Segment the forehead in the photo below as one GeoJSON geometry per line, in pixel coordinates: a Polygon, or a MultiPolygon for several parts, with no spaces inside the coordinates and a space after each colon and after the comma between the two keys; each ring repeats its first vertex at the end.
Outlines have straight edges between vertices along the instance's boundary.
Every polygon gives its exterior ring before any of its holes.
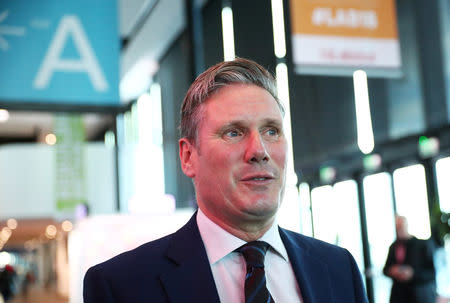
{"type": "Polygon", "coordinates": [[[213,94],[203,105],[203,115],[204,121],[218,121],[237,119],[246,121],[250,121],[262,119],[278,120],[282,124],[282,115],[277,102],[269,92],[262,88],[255,85],[241,84],[232,84],[222,88],[213,94]]]}

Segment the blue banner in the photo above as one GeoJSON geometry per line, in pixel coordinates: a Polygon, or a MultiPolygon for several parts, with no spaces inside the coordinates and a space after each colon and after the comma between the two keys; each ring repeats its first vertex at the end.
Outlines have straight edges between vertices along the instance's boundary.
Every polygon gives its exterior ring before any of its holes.
{"type": "Polygon", "coordinates": [[[119,66],[120,44],[118,28],[117,2],[113,0],[41,0],[37,1],[23,0],[0,0],[0,102],[4,104],[9,102],[107,106],[119,104],[119,66]]]}

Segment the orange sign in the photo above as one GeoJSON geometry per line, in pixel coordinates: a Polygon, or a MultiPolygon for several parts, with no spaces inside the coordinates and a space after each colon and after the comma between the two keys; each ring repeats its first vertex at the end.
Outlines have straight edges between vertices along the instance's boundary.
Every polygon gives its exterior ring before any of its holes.
{"type": "Polygon", "coordinates": [[[293,42],[293,48],[294,62],[298,64],[347,66],[364,66],[390,68],[400,67],[400,53],[398,40],[395,1],[393,0],[290,0],[290,6],[293,42]]]}
{"type": "Polygon", "coordinates": [[[292,0],[291,5],[292,33],[297,34],[326,35],[353,37],[396,38],[398,37],[397,33],[395,9],[395,3],[391,0],[363,0],[343,0],[339,1],[333,0],[292,0]]]}

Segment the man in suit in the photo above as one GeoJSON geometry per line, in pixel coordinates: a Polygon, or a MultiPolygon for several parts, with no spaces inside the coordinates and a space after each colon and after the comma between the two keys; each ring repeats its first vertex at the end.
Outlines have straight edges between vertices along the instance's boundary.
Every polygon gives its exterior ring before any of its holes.
{"type": "Polygon", "coordinates": [[[435,271],[433,255],[434,250],[433,243],[428,240],[420,240],[409,234],[407,219],[403,216],[396,216],[396,228],[397,238],[395,242],[390,246],[386,263],[383,270],[384,274],[392,278],[393,282],[390,299],[390,303],[436,303],[436,290],[435,271]]]}
{"type": "Polygon", "coordinates": [[[262,67],[251,60],[237,59],[215,65],[199,76],[190,87],[184,99],[181,111],[181,138],[179,142],[179,153],[183,172],[194,181],[198,210],[186,225],[176,232],[163,238],[146,244],[89,269],[84,280],[84,303],[118,302],[216,302],[229,303],[252,302],[363,303],[367,301],[359,270],[351,254],[346,250],[278,227],[276,217],[283,195],[285,183],[287,144],[283,127],[284,109],[277,97],[274,77],[262,67]]]}

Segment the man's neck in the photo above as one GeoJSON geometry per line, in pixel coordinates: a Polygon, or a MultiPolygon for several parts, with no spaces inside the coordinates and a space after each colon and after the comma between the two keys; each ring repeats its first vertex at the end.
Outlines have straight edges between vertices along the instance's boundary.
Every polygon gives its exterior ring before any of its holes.
{"type": "Polygon", "coordinates": [[[257,220],[249,222],[225,222],[224,220],[220,220],[212,214],[206,210],[201,211],[213,222],[231,234],[247,242],[255,241],[261,238],[271,227],[274,224],[275,216],[274,216],[268,220],[257,220]]]}
{"type": "Polygon", "coordinates": [[[412,235],[408,234],[406,235],[404,235],[398,236],[398,240],[402,241],[406,241],[412,238],[412,235]]]}

